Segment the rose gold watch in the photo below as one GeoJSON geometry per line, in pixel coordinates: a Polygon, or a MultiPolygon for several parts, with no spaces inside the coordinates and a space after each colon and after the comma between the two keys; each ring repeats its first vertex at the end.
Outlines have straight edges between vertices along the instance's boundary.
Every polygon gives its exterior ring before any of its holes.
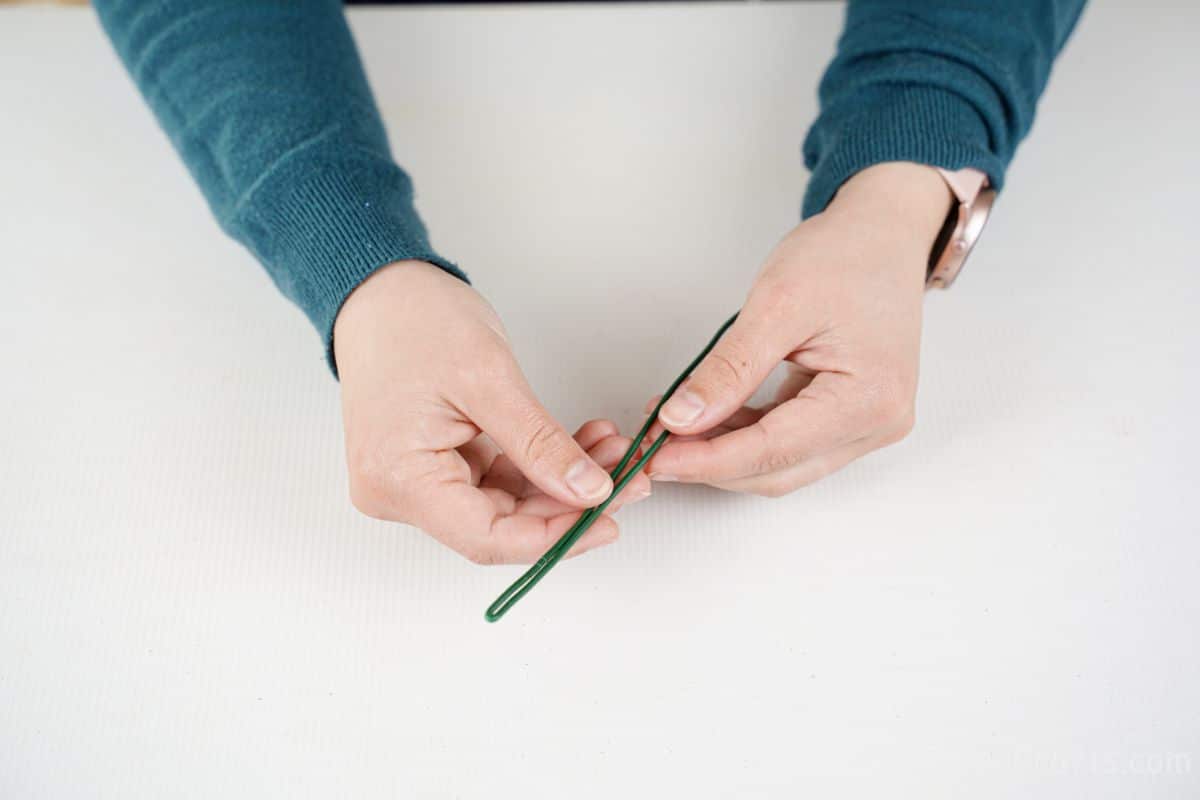
{"type": "Polygon", "coordinates": [[[948,288],[958,275],[968,255],[976,243],[990,213],[996,193],[988,184],[987,176],[981,171],[971,168],[952,171],[936,168],[948,185],[958,202],[952,207],[946,220],[934,243],[928,264],[926,288],[948,288]]]}

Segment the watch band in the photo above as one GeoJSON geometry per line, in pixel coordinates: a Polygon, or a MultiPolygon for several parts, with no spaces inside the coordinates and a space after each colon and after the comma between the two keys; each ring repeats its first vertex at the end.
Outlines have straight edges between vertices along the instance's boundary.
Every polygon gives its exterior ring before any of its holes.
{"type": "Polygon", "coordinates": [[[967,168],[954,171],[936,168],[938,172],[946,182],[957,201],[951,208],[946,220],[934,243],[928,263],[926,287],[946,289],[954,282],[983,229],[997,193],[989,187],[987,176],[977,169],[967,168]]]}

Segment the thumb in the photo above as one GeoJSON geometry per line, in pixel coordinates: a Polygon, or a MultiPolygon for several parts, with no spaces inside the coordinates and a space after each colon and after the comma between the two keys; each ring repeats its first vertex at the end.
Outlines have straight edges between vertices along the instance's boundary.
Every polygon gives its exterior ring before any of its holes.
{"type": "Polygon", "coordinates": [[[766,325],[742,315],[729,329],[688,379],[671,397],[659,412],[659,419],[665,428],[674,433],[684,435],[702,433],[719,424],[744,405],[787,353],[787,345],[779,343],[780,337],[766,325]]]}
{"type": "Polygon", "coordinates": [[[613,491],[613,483],[607,472],[597,464],[539,402],[514,360],[502,373],[501,380],[482,386],[475,397],[469,398],[463,409],[474,423],[492,438],[521,472],[540,489],[556,499],[576,507],[590,507],[604,500],[613,491]]]}

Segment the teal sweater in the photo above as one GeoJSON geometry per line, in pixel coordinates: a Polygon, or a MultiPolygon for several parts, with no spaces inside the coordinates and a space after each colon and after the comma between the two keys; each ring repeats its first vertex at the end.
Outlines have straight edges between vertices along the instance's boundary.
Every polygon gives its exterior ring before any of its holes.
{"type": "MultiPolygon", "coordinates": [[[[94,4],[116,50],[205,195],[220,225],[259,258],[283,293],[303,309],[323,337],[332,367],[332,326],[343,300],[377,268],[403,258],[429,261],[465,280],[460,269],[434,251],[415,209],[411,181],[393,157],[340,4],[334,0],[95,0],[94,4]]],[[[820,112],[803,145],[805,163],[813,173],[802,203],[805,217],[820,212],[847,178],[873,163],[904,159],[951,168],[974,166],[986,172],[998,189],[1017,145],[1029,129],[1052,64],[1082,9],[1084,0],[851,0],[837,54],[820,84],[820,112]]]]}

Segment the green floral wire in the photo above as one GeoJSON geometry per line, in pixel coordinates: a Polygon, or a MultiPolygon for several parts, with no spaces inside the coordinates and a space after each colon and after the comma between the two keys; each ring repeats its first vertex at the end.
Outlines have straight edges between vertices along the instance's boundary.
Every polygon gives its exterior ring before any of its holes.
{"type": "Polygon", "coordinates": [[[682,383],[708,354],[737,318],[736,312],[718,330],[705,347],[667,389],[618,464],[610,473],[614,483],[614,489],[607,499],[597,506],[586,510],[580,517],[538,561],[504,591],[486,610],[485,617],[488,622],[496,622],[534,587],[563,557],[601,515],[632,479],[639,473],[658,450],[666,443],[670,434],[665,431],[657,437],[648,449],[627,472],[623,471],[636,454],[652,426],[657,420],[659,411],[682,383]]]}

